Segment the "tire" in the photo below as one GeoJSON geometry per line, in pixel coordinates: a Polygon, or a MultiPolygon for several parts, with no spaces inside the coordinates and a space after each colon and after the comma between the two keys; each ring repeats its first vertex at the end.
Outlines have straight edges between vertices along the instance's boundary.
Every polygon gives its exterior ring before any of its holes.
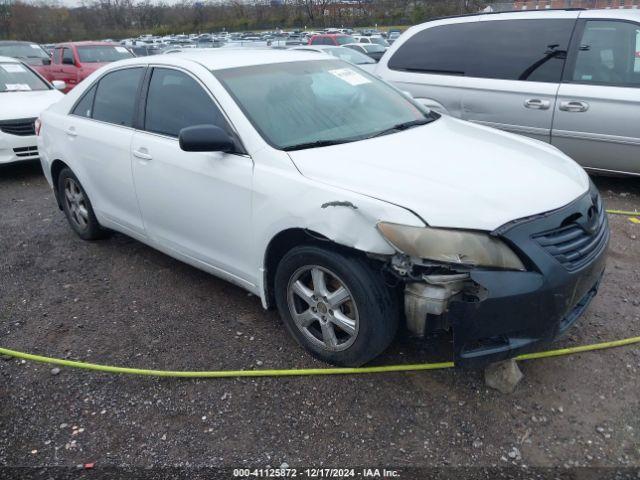
{"type": "Polygon", "coordinates": [[[58,177],[58,195],[62,204],[64,213],[71,227],[80,238],[90,241],[105,238],[108,234],[107,230],[100,226],[95,215],[90,201],[84,189],[72,170],[68,168],[64,168],[60,173],[58,177]]]}
{"type": "Polygon", "coordinates": [[[289,251],[280,262],[276,270],[274,290],[278,309],[287,329],[297,342],[316,358],[333,365],[351,367],[363,365],[373,359],[385,350],[395,337],[399,321],[399,309],[396,297],[386,285],[381,272],[377,272],[365,259],[315,246],[299,246],[289,251]]]}

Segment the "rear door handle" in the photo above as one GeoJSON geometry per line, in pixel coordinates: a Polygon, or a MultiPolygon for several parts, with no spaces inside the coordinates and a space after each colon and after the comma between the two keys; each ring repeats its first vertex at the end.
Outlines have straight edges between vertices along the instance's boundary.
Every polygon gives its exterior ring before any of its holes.
{"type": "Polygon", "coordinates": [[[589,106],[588,102],[578,101],[561,101],[559,107],[560,110],[570,112],[585,112],[588,110],[589,106]]]}
{"type": "Polygon", "coordinates": [[[66,134],[71,137],[75,137],[78,135],[74,127],[70,127],[66,130],[66,134]]]}
{"type": "Polygon", "coordinates": [[[136,158],[144,160],[152,160],[152,156],[149,154],[147,149],[143,147],[139,148],[141,149],[135,150],[134,149],[133,154],[136,158]]]}
{"type": "Polygon", "coordinates": [[[538,99],[528,99],[524,101],[524,106],[529,109],[546,110],[550,108],[550,101],[546,100],[538,99]]]}

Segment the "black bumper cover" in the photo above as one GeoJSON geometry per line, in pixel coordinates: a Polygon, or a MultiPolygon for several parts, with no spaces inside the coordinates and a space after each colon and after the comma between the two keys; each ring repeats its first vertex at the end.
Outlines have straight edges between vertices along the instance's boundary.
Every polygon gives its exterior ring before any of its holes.
{"type": "Polygon", "coordinates": [[[449,308],[449,318],[453,328],[455,365],[461,367],[476,368],[538,349],[556,338],[569,328],[582,314],[597,292],[604,271],[607,247],[609,239],[609,228],[605,212],[597,192],[593,186],[589,192],[565,207],[531,219],[513,222],[493,232],[529,261],[528,272],[475,270],[470,273],[472,280],[486,289],[487,295],[482,299],[468,299],[462,298],[452,301],[449,308]],[[601,229],[597,247],[575,268],[568,268],[541,246],[536,237],[542,232],[549,232],[575,224],[587,230],[600,219],[601,229]]]}

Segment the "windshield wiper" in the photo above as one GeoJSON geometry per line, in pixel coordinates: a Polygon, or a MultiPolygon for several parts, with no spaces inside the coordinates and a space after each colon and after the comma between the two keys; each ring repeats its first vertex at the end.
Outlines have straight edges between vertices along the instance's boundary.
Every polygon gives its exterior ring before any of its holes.
{"type": "Polygon", "coordinates": [[[432,122],[434,120],[429,118],[421,119],[400,123],[388,128],[378,132],[366,138],[372,138],[392,133],[394,132],[406,130],[413,127],[418,126],[425,125],[432,122]]]}
{"type": "Polygon", "coordinates": [[[321,147],[336,145],[346,143],[353,141],[352,139],[343,139],[331,140],[328,139],[324,140],[318,140],[310,142],[303,143],[291,145],[281,148],[285,151],[290,151],[307,149],[321,147]]]}

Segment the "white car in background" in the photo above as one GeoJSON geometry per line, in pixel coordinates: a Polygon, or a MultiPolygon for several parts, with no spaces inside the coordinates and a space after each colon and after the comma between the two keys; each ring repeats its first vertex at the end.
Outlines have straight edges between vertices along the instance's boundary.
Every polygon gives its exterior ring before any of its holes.
{"type": "Polygon", "coordinates": [[[73,230],[84,240],[98,239],[109,229],[119,231],[194,266],[228,280],[260,297],[264,307],[277,307],[290,334],[314,356],[336,365],[355,366],[371,361],[391,343],[401,319],[418,337],[437,328],[452,329],[456,365],[479,366],[537,348],[567,330],[581,315],[596,292],[603,272],[610,230],[600,197],[583,169],[557,149],[537,141],[433,113],[381,80],[342,60],[311,52],[283,50],[222,50],[136,58],[113,63],[94,73],[61,101],[42,113],[38,140],[44,172],[73,230]]]}
{"type": "Polygon", "coordinates": [[[379,45],[383,47],[388,48],[390,45],[388,41],[380,35],[373,35],[369,36],[359,35],[351,35],[356,41],[357,43],[368,44],[374,44],[379,45]]]}
{"type": "Polygon", "coordinates": [[[38,152],[35,131],[35,121],[41,112],[65,96],[59,90],[65,87],[64,82],[56,83],[55,87],[45,80],[32,69],[17,59],[6,57],[0,57],[0,164],[38,159],[38,152]]]}
{"type": "Polygon", "coordinates": [[[340,46],[322,45],[303,45],[305,46],[293,47],[292,50],[314,51],[328,54],[355,65],[368,72],[373,73],[377,62],[363,53],[340,46]]]}

